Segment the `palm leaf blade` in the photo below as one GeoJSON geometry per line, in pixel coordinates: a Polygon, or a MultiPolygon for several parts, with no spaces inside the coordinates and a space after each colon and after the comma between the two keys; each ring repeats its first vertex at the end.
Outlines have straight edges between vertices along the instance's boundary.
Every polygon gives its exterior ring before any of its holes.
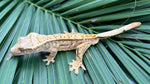
{"type": "Polygon", "coordinates": [[[141,74],[139,69],[141,68],[137,67],[137,66],[132,60],[131,62],[131,58],[130,60],[125,53],[115,44],[108,41],[107,42],[111,43],[107,45],[109,46],[113,46],[109,48],[113,49],[112,50],[117,56],[124,65],[125,67],[129,67],[125,69],[128,69],[131,75],[134,76],[134,77],[138,83],[145,83],[143,82],[148,83],[148,80],[144,79],[140,79],[145,77],[142,76],[145,76],[141,74]]]}
{"type": "Polygon", "coordinates": [[[150,31],[149,24],[149,8],[148,4],[150,3],[148,0],[139,0],[136,2],[133,0],[126,1],[124,0],[93,0],[95,1],[87,0],[49,0],[23,0],[21,1],[17,0],[11,1],[0,1],[0,36],[0,83],[5,84],[23,84],[21,83],[30,84],[68,84],[92,84],[90,83],[99,84],[108,84],[125,83],[132,84],[132,82],[142,84],[148,84],[150,79],[149,78],[150,69],[149,68],[149,60],[150,56],[149,49],[149,29],[150,31]],[[75,51],[58,52],[58,53],[55,59],[56,63],[52,63],[48,66],[45,65],[46,63],[42,61],[45,57],[45,55],[49,55],[49,53],[36,53],[28,55],[23,55],[19,57],[14,57],[10,60],[6,61],[12,47],[16,43],[18,38],[22,36],[25,36],[29,33],[34,32],[46,35],[63,33],[64,30],[70,33],[73,29],[77,32],[85,33],[86,34],[91,33],[95,33],[106,32],[104,31],[115,29],[125,24],[135,21],[143,21],[143,25],[137,28],[124,33],[119,35],[112,38],[102,40],[96,45],[90,47],[84,55],[83,63],[87,70],[85,71],[79,67],[79,74],[75,75],[75,71],[69,72],[69,68],[72,67],[67,64],[75,60],[75,51]]]}
{"type": "Polygon", "coordinates": [[[19,18],[19,15],[21,12],[24,6],[24,3],[21,4],[16,8],[15,13],[14,13],[9,17],[8,18],[1,26],[0,30],[0,34],[1,38],[0,39],[0,43],[1,43],[5,36],[11,28],[15,22],[17,18],[18,16],[19,18]],[[13,19],[11,18],[14,17],[13,19]],[[11,24],[10,25],[10,23],[11,23],[11,24]]]}

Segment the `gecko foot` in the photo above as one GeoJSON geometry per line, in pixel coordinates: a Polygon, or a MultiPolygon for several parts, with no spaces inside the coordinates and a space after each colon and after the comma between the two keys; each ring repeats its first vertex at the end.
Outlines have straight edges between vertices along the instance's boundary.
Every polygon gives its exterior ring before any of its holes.
{"type": "Polygon", "coordinates": [[[71,60],[74,62],[70,63],[67,64],[72,65],[72,67],[68,70],[71,71],[75,70],[75,74],[76,74],[80,73],[78,71],[79,66],[80,67],[84,70],[86,70],[86,69],[82,63],[82,62],[77,61],[75,60],[71,60]]]}
{"type": "Polygon", "coordinates": [[[42,60],[45,61],[43,62],[47,61],[47,64],[45,65],[49,65],[51,61],[53,63],[56,61],[54,59],[50,58],[48,57],[50,56],[45,56],[48,58],[42,60]]]}

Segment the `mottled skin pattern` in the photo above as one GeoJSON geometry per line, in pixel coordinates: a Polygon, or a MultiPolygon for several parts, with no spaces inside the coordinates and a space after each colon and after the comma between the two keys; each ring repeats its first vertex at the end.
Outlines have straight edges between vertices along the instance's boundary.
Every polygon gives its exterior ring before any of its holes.
{"type": "Polygon", "coordinates": [[[99,39],[100,39],[116,35],[141,25],[141,23],[139,22],[135,22],[128,25],[121,27],[121,28],[106,32],[98,34],[85,34],[77,33],[72,30],[72,32],[70,33],[64,31],[65,34],[61,34],[47,35],[49,36],[44,35],[40,35],[36,33],[31,33],[25,37],[21,37],[18,39],[18,43],[13,47],[11,49],[11,53],[16,56],[18,55],[22,55],[34,53],[42,52],[50,52],[49,56],[45,56],[48,57],[42,61],[47,61],[47,64],[45,65],[49,65],[51,61],[53,63],[55,62],[54,59],[58,51],[63,51],[72,50],[76,49],[76,60],[73,60],[73,62],[68,64],[72,66],[69,71],[71,71],[75,70],[75,73],[78,74],[78,69],[80,66],[83,70],[87,70],[86,69],[82,63],[82,59],[84,54],[88,48],[92,45],[94,45],[98,43],[99,39]]]}

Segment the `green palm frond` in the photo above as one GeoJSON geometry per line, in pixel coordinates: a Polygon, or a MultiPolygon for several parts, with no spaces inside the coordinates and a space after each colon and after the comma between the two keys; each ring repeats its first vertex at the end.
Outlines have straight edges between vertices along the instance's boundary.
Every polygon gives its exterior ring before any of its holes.
{"type": "Polygon", "coordinates": [[[150,83],[150,76],[149,78],[150,70],[149,63],[150,55],[150,5],[149,7],[150,1],[148,0],[0,0],[0,84],[48,84],[99,84],[131,84],[135,83],[140,84],[146,84],[150,83]],[[104,31],[115,29],[125,24],[136,21],[143,22],[142,26],[119,35],[111,38],[99,40],[101,41],[98,44],[89,48],[85,54],[83,60],[84,64],[87,68],[86,72],[79,68],[79,74],[75,76],[74,72],[69,72],[69,67],[68,63],[75,59],[75,52],[73,51],[59,52],[55,59],[56,63],[46,66],[42,59],[45,58],[46,53],[37,53],[28,55],[24,55],[19,57],[14,57],[8,61],[6,60],[10,52],[11,47],[17,42],[18,37],[22,36],[26,36],[29,32],[34,32],[47,35],[50,34],[54,34],[63,33],[64,30],[70,32],[73,28],[76,32],[85,33],[95,33],[106,32],[104,31]]]}

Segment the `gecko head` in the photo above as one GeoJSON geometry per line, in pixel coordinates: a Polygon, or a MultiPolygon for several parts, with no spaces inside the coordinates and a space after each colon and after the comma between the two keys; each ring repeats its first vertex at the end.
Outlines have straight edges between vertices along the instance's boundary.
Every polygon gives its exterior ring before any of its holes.
{"type": "Polygon", "coordinates": [[[26,37],[21,37],[18,39],[18,43],[14,45],[11,49],[11,54],[16,56],[20,55],[31,54],[33,51],[32,44],[29,37],[28,36],[26,37]]]}

